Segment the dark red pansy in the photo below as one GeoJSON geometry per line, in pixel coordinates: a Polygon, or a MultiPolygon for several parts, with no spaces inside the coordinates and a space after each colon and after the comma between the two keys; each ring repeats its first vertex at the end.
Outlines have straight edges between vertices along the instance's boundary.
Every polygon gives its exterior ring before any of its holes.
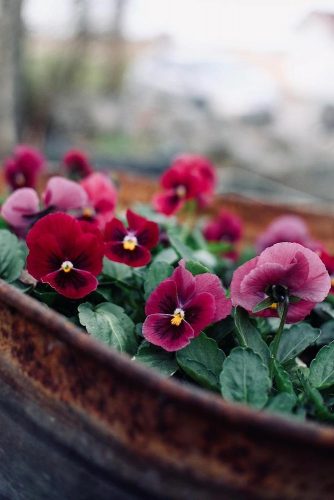
{"type": "Polygon", "coordinates": [[[183,262],[175,270],[171,277],[163,281],[152,293],[147,301],[145,309],[147,317],[143,325],[143,336],[151,343],[159,346],[168,351],[176,351],[183,348],[207,326],[224,318],[231,313],[231,302],[226,296],[219,278],[211,273],[206,273],[194,276],[185,268],[183,262]]]}
{"type": "Polygon", "coordinates": [[[242,223],[240,218],[236,215],[228,211],[222,210],[215,218],[207,223],[203,230],[203,234],[205,238],[209,241],[225,241],[233,243],[237,242],[241,238],[242,232],[242,223]]]}
{"type": "Polygon", "coordinates": [[[159,238],[159,228],[157,224],[137,214],[130,210],[127,210],[126,217],[127,217],[128,227],[126,228],[122,221],[116,218],[112,219],[105,227],[105,254],[108,259],[134,267],[138,267],[143,266],[149,263],[151,259],[151,255],[150,250],[157,245],[159,238]]]}
{"type": "Polygon", "coordinates": [[[37,280],[48,284],[61,294],[71,299],[79,299],[86,296],[97,288],[98,283],[96,276],[101,273],[104,250],[102,235],[99,233],[87,232],[85,228],[81,226],[80,222],[70,215],[62,213],[49,214],[38,221],[28,233],[26,241],[29,251],[27,259],[27,270],[37,280]]]}
{"type": "Polygon", "coordinates": [[[160,183],[164,190],[162,193],[158,193],[153,199],[153,203],[156,210],[166,215],[171,215],[175,213],[183,207],[186,201],[196,198],[199,194],[201,189],[200,178],[196,172],[192,172],[184,169],[171,168],[162,175],[160,183]]]}
{"type": "Polygon", "coordinates": [[[206,207],[212,198],[217,181],[216,169],[209,159],[200,155],[184,154],[177,157],[174,161],[171,166],[172,169],[178,169],[188,173],[191,172],[197,176],[198,176],[199,180],[200,189],[196,195],[196,201],[200,207],[206,207]]]}
{"type": "Polygon", "coordinates": [[[43,168],[44,160],[43,156],[35,149],[29,146],[24,145],[20,145],[15,148],[13,156],[4,160],[4,170],[5,180],[13,190],[25,187],[34,188],[36,185],[38,175],[43,168]]]}
{"type": "Polygon", "coordinates": [[[71,178],[78,179],[84,178],[93,173],[93,169],[87,156],[81,151],[76,149],[72,149],[67,152],[64,156],[62,161],[71,178]]]}

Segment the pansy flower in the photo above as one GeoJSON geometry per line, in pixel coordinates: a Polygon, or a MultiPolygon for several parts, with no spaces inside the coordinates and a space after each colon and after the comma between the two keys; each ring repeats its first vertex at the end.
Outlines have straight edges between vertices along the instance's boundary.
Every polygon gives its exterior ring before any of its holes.
{"type": "Polygon", "coordinates": [[[4,172],[5,180],[13,190],[25,187],[35,187],[37,181],[37,177],[43,168],[44,162],[43,156],[35,149],[29,146],[24,145],[20,145],[15,148],[13,156],[4,160],[4,172]]]}
{"type": "Polygon", "coordinates": [[[157,245],[159,238],[159,228],[157,224],[137,214],[130,210],[127,210],[126,215],[128,224],[128,228],[117,218],[112,219],[105,227],[105,254],[110,260],[136,267],[144,266],[150,262],[151,258],[150,250],[157,245]]]}
{"type": "Polygon", "coordinates": [[[307,225],[301,217],[293,215],[284,215],[274,219],[265,231],[258,237],[256,244],[256,248],[259,253],[268,247],[280,242],[291,242],[298,243],[313,250],[319,249],[322,246],[317,242],[313,240],[309,232],[307,225]]]}
{"type": "Polygon", "coordinates": [[[175,160],[167,171],[162,176],[160,180],[160,184],[163,191],[154,196],[153,203],[156,210],[166,215],[170,215],[174,214],[182,208],[187,201],[191,200],[195,200],[201,205],[205,205],[213,193],[216,180],[214,168],[207,158],[195,155],[182,155],[175,160]]]}
{"type": "Polygon", "coordinates": [[[234,272],[231,284],[231,297],[233,305],[242,307],[251,313],[255,311],[257,315],[277,317],[279,305],[288,302],[287,322],[292,323],[303,320],[309,314],[316,304],[323,301],[327,296],[331,286],[331,280],[324,264],[315,252],[297,243],[281,242],[266,249],[257,257],[252,259],[241,266],[234,272]]]}
{"type": "Polygon", "coordinates": [[[207,223],[203,230],[203,234],[206,240],[218,242],[223,241],[234,243],[238,241],[241,237],[242,233],[242,223],[240,218],[236,215],[223,209],[220,212],[217,217],[207,223]]]}
{"type": "Polygon", "coordinates": [[[96,224],[102,230],[104,230],[106,223],[110,221],[114,215],[114,213],[117,201],[117,191],[114,185],[106,175],[96,172],[83,179],[80,184],[86,192],[88,196],[88,200],[86,206],[83,207],[81,215],[82,219],[96,224]]]}
{"type": "Polygon", "coordinates": [[[160,283],[147,300],[145,311],[147,317],[143,325],[143,334],[146,340],[168,351],[176,351],[183,348],[207,326],[228,316],[231,311],[231,302],[226,297],[225,292],[218,277],[210,273],[206,273],[194,276],[180,264],[175,270],[171,277],[160,283]]]}
{"type": "Polygon", "coordinates": [[[48,284],[60,294],[71,299],[79,299],[86,296],[97,288],[98,282],[96,276],[101,273],[104,250],[102,235],[98,233],[87,232],[78,220],[68,214],[60,213],[46,215],[36,223],[27,235],[27,244],[29,251],[27,259],[27,270],[36,280],[48,284]]]}
{"type": "Polygon", "coordinates": [[[2,206],[1,210],[1,214],[6,221],[13,229],[22,231],[30,227],[37,220],[48,213],[56,211],[76,211],[87,205],[88,198],[86,192],[79,184],[58,176],[50,178],[41,197],[45,205],[41,207],[39,199],[35,190],[31,188],[22,188],[15,191],[9,196],[2,206]]]}
{"type": "Polygon", "coordinates": [[[66,170],[69,174],[71,178],[76,179],[74,180],[84,178],[93,173],[93,169],[91,165],[87,156],[80,150],[72,149],[67,152],[64,156],[62,162],[66,170]]]}

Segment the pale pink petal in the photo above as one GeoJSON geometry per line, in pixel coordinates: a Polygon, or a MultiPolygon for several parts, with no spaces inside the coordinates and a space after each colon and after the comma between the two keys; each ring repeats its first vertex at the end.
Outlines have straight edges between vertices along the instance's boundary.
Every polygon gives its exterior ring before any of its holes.
{"type": "Polygon", "coordinates": [[[78,183],[59,176],[55,176],[50,179],[47,184],[46,189],[42,197],[46,207],[54,207],[61,211],[76,210],[85,207],[88,203],[88,199],[87,194],[83,188],[78,183]]]}
{"type": "Polygon", "coordinates": [[[31,188],[21,188],[13,192],[7,199],[2,206],[1,211],[2,216],[9,224],[15,228],[23,228],[28,227],[31,222],[27,216],[33,215],[39,211],[39,201],[38,196],[35,190],[31,188]]]}

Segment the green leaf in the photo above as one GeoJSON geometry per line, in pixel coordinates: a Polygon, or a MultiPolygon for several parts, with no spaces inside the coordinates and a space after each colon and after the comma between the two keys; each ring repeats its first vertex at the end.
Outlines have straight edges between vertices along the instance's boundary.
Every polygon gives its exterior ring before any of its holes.
{"type": "Polygon", "coordinates": [[[161,251],[154,257],[153,262],[162,262],[160,261],[166,262],[169,264],[173,264],[180,259],[178,255],[173,248],[169,247],[170,248],[166,248],[161,251]]]}
{"type": "Polygon", "coordinates": [[[278,392],[283,393],[295,394],[294,391],[292,382],[289,375],[275,358],[273,361],[273,373],[276,389],[277,387],[278,392]]]}
{"type": "Polygon", "coordinates": [[[18,279],[24,267],[25,263],[25,257],[24,246],[22,246],[16,236],[4,228],[3,230],[0,230],[0,278],[9,283],[11,283],[18,279]]]}
{"type": "MultiPolygon", "coordinates": [[[[278,350],[276,358],[282,365],[293,359],[305,350],[306,348],[315,343],[320,334],[320,330],[314,328],[307,323],[301,323],[294,325],[290,328],[283,331],[278,350]]],[[[270,349],[273,345],[273,341],[270,346],[270,349]]]]}
{"type": "Polygon", "coordinates": [[[148,269],[144,283],[145,299],[147,299],[153,291],[162,281],[171,276],[174,270],[172,266],[165,262],[153,262],[148,269]]]}
{"type": "Polygon", "coordinates": [[[222,242],[216,241],[208,241],[207,243],[207,247],[209,251],[215,254],[220,254],[228,252],[232,250],[233,250],[233,245],[229,242],[220,241],[222,242]]]}
{"type": "Polygon", "coordinates": [[[128,278],[132,276],[132,271],[130,267],[124,264],[114,262],[104,257],[103,262],[103,267],[102,274],[117,281],[122,282],[126,282],[128,278]]]}
{"type": "Polygon", "coordinates": [[[309,381],[312,386],[318,389],[325,389],[330,387],[334,385],[334,342],[329,344],[329,345],[322,347],[313,361],[311,362],[309,376],[309,381]]]}
{"type": "Polygon", "coordinates": [[[258,353],[265,364],[268,364],[270,356],[270,352],[268,347],[257,328],[253,325],[249,318],[247,311],[240,307],[237,307],[235,311],[235,324],[241,338],[243,339],[244,347],[250,347],[254,352],[258,353]]]}
{"type": "Polygon", "coordinates": [[[153,345],[144,340],[140,346],[137,353],[133,359],[145,365],[156,370],[162,375],[168,377],[172,376],[176,372],[178,368],[174,354],[168,352],[157,346],[153,345]]]}
{"type": "Polygon", "coordinates": [[[334,339],[334,320],[329,320],[321,325],[320,328],[321,332],[316,342],[317,345],[324,345],[329,343],[333,341],[334,339]]]}
{"type": "Polygon", "coordinates": [[[252,312],[255,313],[262,311],[269,308],[273,303],[273,302],[272,298],[268,297],[267,298],[258,303],[253,309],[252,312]]]}
{"type": "Polygon", "coordinates": [[[191,272],[194,276],[197,275],[207,273],[211,272],[210,271],[208,268],[199,262],[192,260],[190,260],[186,262],[186,269],[191,272]]]}
{"type": "Polygon", "coordinates": [[[334,308],[332,304],[328,302],[323,302],[318,304],[317,304],[313,310],[319,316],[323,319],[327,319],[331,318],[334,319],[334,308]]]}
{"type": "Polygon", "coordinates": [[[265,408],[266,410],[271,412],[286,413],[291,413],[297,401],[297,397],[293,394],[283,392],[272,397],[268,403],[265,408]]]}
{"type": "Polygon", "coordinates": [[[208,337],[202,332],[199,336],[192,340],[189,345],[177,352],[176,357],[178,364],[187,375],[203,386],[214,391],[219,391],[220,387],[219,382],[219,376],[221,372],[225,356],[222,350],[219,349],[216,341],[208,337]]]}
{"type": "Polygon", "coordinates": [[[94,307],[92,304],[86,302],[78,306],[79,318],[81,325],[85,326],[87,330],[91,335],[110,346],[114,347],[121,352],[126,352],[133,355],[137,349],[137,340],[134,331],[134,324],[130,318],[125,314],[123,308],[111,303],[102,303],[94,307]]]}
{"type": "Polygon", "coordinates": [[[234,322],[233,317],[229,316],[206,328],[205,331],[206,335],[214,339],[218,344],[234,330],[234,322]]]}
{"type": "Polygon", "coordinates": [[[193,255],[193,253],[191,249],[182,242],[179,236],[178,232],[176,228],[172,227],[167,230],[167,234],[171,245],[176,252],[179,256],[181,258],[183,258],[187,260],[191,260],[193,255]]]}
{"type": "Polygon", "coordinates": [[[233,349],[224,362],[222,372],[220,376],[221,388],[222,395],[225,399],[233,401],[247,404],[259,409],[263,408],[268,400],[268,394],[271,387],[271,381],[269,377],[269,372],[268,367],[264,365],[260,356],[249,348],[238,347],[233,349]]]}

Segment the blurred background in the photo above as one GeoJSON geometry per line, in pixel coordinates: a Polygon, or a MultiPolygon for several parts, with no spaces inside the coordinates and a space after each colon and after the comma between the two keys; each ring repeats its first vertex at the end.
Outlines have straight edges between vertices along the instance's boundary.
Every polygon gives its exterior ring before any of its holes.
{"type": "Polygon", "coordinates": [[[220,188],[222,192],[237,191],[278,200],[313,203],[334,198],[334,1],[292,0],[0,0],[0,151],[6,155],[17,141],[32,144],[42,149],[49,158],[56,161],[71,147],[83,148],[102,167],[120,167],[157,176],[176,154],[182,152],[206,154],[222,167],[220,188]]]}

